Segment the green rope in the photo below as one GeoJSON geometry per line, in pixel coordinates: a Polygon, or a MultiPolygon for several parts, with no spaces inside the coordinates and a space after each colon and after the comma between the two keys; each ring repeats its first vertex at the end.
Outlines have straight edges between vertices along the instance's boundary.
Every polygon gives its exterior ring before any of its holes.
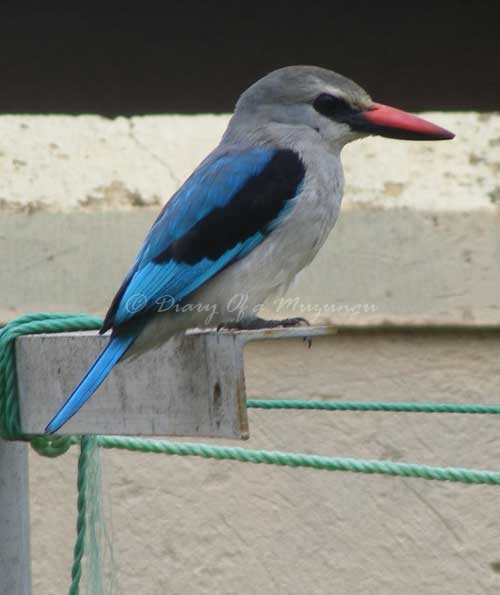
{"type": "Polygon", "coordinates": [[[113,548],[113,543],[110,500],[108,492],[103,489],[103,482],[102,473],[103,469],[102,458],[103,449],[98,446],[96,436],[92,436],[90,452],[88,456],[86,479],[87,522],[85,540],[85,566],[83,574],[85,578],[85,589],[82,595],[111,595],[117,592],[117,586],[115,581],[116,569],[113,548]]]}
{"type": "Polygon", "coordinates": [[[82,574],[82,563],[85,547],[87,520],[87,470],[92,438],[89,436],[81,436],[80,453],[78,463],[77,486],[78,490],[77,503],[77,536],[74,547],[73,562],[71,575],[72,579],[69,595],[79,595],[80,591],[80,582],[82,574]]]}
{"type": "MultiPolygon", "coordinates": [[[[102,323],[103,319],[82,314],[48,313],[34,313],[17,318],[0,329],[0,437],[13,440],[25,440],[30,438],[23,435],[20,428],[19,409],[17,395],[15,352],[14,344],[16,338],[22,335],[98,329],[102,323]]],[[[42,448],[42,443],[39,439],[37,447],[42,448]]]]}
{"type": "Polygon", "coordinates": [[[309,468],[333,471],[339,471],[409,477],[474,484],[500,485],[500,472],[449,467],[441,467],[376,460],[363,460],[284,452],[246,449],[238,447],[228,447],[197,443],[161,441],[127,437],[97,436],[97,444],[104,448],[113,448],[139,452],[165,454],[181,456],[193,456],[212,459],[237,461],[250,463],[309,468]]]}
{"type": "Polygon", "coordinates": [[[80,437],[68,435],[58,436],[38,435],[31,437],[30,441],[32,449],[40,455],[50,458],[54,458],[60,456],[68,451],[71,446],[80,443],[80,437]]]}
{"type": "Polygon", "coordinates": [[[273,399],[250,399],[246,401],[248,408],[270,409],[305,410],[348,411],[371,411],[394,412],[441,413],[482,414],[500,414],[500,405],[465,404],[443,403],[417,403],[383,402],[337,401],[316,401],[273,399]]]}
{"type": "Polygon", "coordinates": [[[80,442],[80,453],[78,461],[77,487],[78,491],[77,500],[77,507],[76,540],[74,546],[69,595],[78,595],[82,594],[95,595],[100,595],[113,592],[113,580],[104,571],[107,557],[112,561],[111,545],[102,508],[100,450],[97,445],[97,436],[82,436],[80,442]],[[84,587],[82,588],[82,576],[86,578],[84,587]],[[85,572],[82,571],[85,560],[85,572]]]}

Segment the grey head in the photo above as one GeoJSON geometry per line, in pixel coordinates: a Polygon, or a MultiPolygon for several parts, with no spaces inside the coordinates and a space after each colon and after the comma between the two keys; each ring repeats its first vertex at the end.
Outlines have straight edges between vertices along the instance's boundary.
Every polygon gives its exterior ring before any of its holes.
{"type": "Polygon", "coordinates": [[[315,99],[322,93],[328,93],[344,101],[350,106],[362,109],[371,105],[372,100],[365,90],[351,80],[335,72],[315,66],[290,66],[273,71],[268,74],[249,87],[240,97],[236,106],[236,110],[253,110],[262,106],[278,104],[282,105],[312,105],[315,99]]]}
{"type": "Polygon", "coordinates": [[[228,142],[250,137],[252,143],[265,142],[296,141],[303,138],[311,142],[320,142],[332,150],[338,150],[348,142],[371,134],[411,140],[434,140],[452,138],[452,134],[445,130],[400,110],[375,103],[364,89],[351,80],[330,70],[314,66],[289,66],[271,72],[250,86],[239,98],[225,138],[228,142]]]}

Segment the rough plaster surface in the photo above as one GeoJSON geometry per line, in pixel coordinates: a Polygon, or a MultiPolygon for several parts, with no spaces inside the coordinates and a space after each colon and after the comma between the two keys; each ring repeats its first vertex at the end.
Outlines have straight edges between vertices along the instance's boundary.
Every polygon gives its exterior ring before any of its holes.
{"type": "MultiPolygon", "coordinates": [[[[103,453],[113,524],[119,594],[158,595],[169,593],[196,595],[304,594],[465,595],[500,591],[500,525],[498,521],[499,488],[289,469],[113,452],[103,453]]],[[[422,144],[369,139],[346,148],[344,158],[347,182],[344,208],[336,229],[313,266],[302,275],[288,294],[305,304],[376,304],[377,312],[360,313],[353,322],[344,311],[325,316],[339,323],[365,325],[382,321],[436,324],[498,325],[500,321],[500,212],[500,115],[429,114],[458,135],[449,143],[422,144]]],[[[218,140],[228,118],[224,116],[122,118],[112,121],[93,116],[63,117],[0,116],[0,321],[34,310],[103,312],[161,205],[218,140]]],[[[341,399],[498,402],[500,334],[471,329],[451,332],[341,332],[337,337],[315,341],[310,351],[300,342],[254,344],[247,351],[247,381],[251,395],[341,399]]],[[[498,469],[500,417],[486,416],[251,411],[249,447],[498,469]]],[[[67,592],[74,535],[76,450],[50,461],[30,454],[34,595],[56,595],[67,592]]]]}
{"type": "MultiPolygon", "coordinates": [[[[408,143],[372,138],[349,145],[343,153],[347,180],[345,201],[337,227],[311,267],[303,273],[286,296],[299,299],[295,310],[311,305],[314,310],[305,315],[342,324],[391,323],[498,324],[500,320],[500,208],[500,116],[493,114],[432,114],[427,116],[458,133],[455,141],[438,143],[408,143]],[[357,305],[368,308],[356,313],[357,305]]],[[[218,140],[227,121],[227,116],[193,116],[162,116],[109,120],[95,116],[2,116],[0,120],[0,246],[4,264],[0,269],[0,320],[4,321],[30,310],[78,310],[103,314],[130,265],[144,236],[163,203],[218,140]]],[[[292,314],[283,306],[277,314],[292,314]]]]}
{"type": "MultiPolygon", "coordinates": [[[[228,120],[228,115],[122,117],[112,120],[96,116],[8,116],[0,116],[0,204],[4,208],[34,210],[50,207],[56,209],[129,207],[163,203],[191,172],[193,168],[218,142],[228,120]]],[[[429,113],[423,115],[455,131],[458,137],[451,142],[431,143],[407,143],[378,138],[366,139],[346,147],[344,157],[347,181],[346,203],[368,203],[372,205],[451,210],[491,208],[500,200],[500,117],[496,114],[455,113],[429,113]]]]}

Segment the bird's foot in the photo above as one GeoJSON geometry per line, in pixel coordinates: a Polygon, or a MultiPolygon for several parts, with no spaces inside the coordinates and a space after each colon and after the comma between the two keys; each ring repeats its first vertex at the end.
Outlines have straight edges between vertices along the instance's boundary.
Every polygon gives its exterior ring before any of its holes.
{"type": "MultiPolygon", "coordinates": [[[[217,331],[224,330],[258,330],[278,328],[278,327],[289,328],[303,326],[310,326],[310,323],[304,317],[294,317],[278,320],[268,320],[257,318],[249,320],[233,321],[222,323],[217,326],[217,331]]],[[[309,337],[304,337],[304,341],[307,342],[309,349],[312,344],[312,339],[309,337]]]]}
{"type": "Polygon", "coordinates": [[[305,318],[299,317],[291,318],[277,320],[267,320],[259,318],[256,318],[248,320],[234,321],[223,322],[217,326],[217,330],[254,330],[271,329],[281,327],[295,327],[303,325],[306,326],[310,326],[310,323],[305,318]]]}

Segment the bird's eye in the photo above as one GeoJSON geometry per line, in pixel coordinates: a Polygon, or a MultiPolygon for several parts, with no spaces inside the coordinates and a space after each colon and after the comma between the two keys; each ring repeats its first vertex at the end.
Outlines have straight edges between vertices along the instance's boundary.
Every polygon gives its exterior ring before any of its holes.
{"type": "Polygon", "coordinates": [[[343,99],[327,93],[322,93],[316,97],[313,103],[314,109],[321,114],[331,119],[340,120],[344,117],[352,114],[355,110],[343,99]]]}

